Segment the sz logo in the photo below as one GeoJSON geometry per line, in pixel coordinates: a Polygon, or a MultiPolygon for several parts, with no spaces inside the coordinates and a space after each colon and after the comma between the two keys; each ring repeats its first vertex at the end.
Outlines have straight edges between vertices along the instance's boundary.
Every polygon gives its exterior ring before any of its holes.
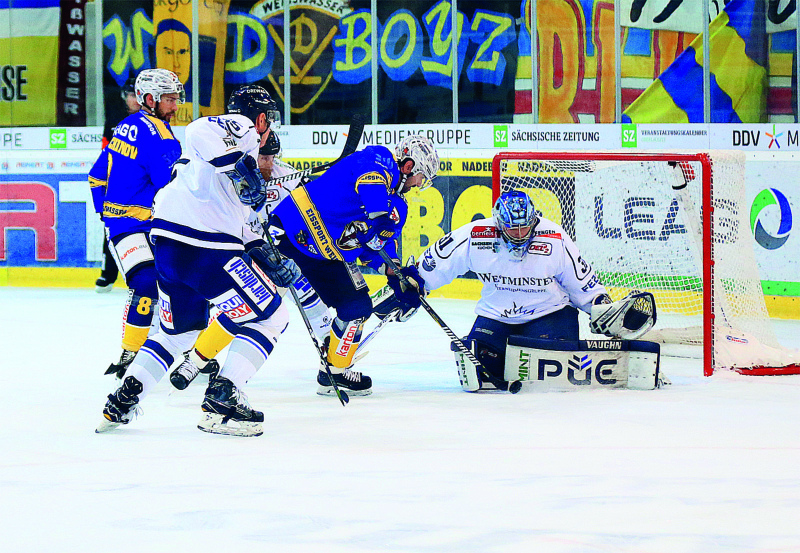
{"type": "Polygon", "coordinates": [[[761,191],[755,198],[750,211],[750,223],[754,238],[761,247],[770,250],[778,249],[787,241],[792,227],[792,214],[789,202],[785,195],[776,189],[772,188],[761,191]],[[768,231],[764,224],[773,231],[777,225],[777,230],[773,232],[768,231]],[[774,225],[777,218],[778,224],[774,225]]]}
{"type": "Polygon", "coordinates": [[[49,147],[52,149],[63,149],[67,148],[67,136],[66,129],[50,129],[49,135],[50,143],[49,147]]]}

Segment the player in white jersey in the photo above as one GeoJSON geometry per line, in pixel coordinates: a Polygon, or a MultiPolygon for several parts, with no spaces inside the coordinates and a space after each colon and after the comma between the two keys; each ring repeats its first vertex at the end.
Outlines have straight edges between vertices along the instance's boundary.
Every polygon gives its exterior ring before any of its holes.
{"type": "Polygon", "coordinates": [[[582,257],[573,241],[558,224],[536,215],[533,204],[528,195],[518,190],[502,194],[493,208],[493,217],[471,222],[444,236],[422,254],[418,268],[427,290],[439,288],[471,270],[484,285],[475,312],[478,316],[465,342],[474,349],[477,358],[489,372],[489,380],[502,381],[507,338],[512,334],[551,340],[579,340],[578,308],[590,314],[593,304],[612,303],[605,289],[589,263],[582,257]]]}
{"type": "MultiPolygon", "coordinates": [[[[202,372],[212,377],[218,373],[219,365],[215,358],[222,350],[230,344],[236,334],[236,325],[223,313],[217,311],[208,327],[200,336],[192,349],[187,353],[183,362],[170,373],[170,381],[179,390],[186,389],[193,380],[202,372]]],[[[300,184],[300,178],[276,183],[270,179],[297,173],[293,167],[277,158],[281,148],[280,141],[271,127],[266,143],[259,149],[258,166],[267,184],[264,205],[258,212],[251,210],[248,217],[248,225],[255,234],[261,235],[263,231],[262,225],[277,204],[289,195],[292,190],[300,184]]],[[[304,276],[300,275],[293,284],[299,300],[317,339],[321,342],[328,335],[333,318],[328,308],[321,300],[304,276]]],[[[229,105],[227,110],[238,109],[236,105],[229,105]]]]}
{"type": "MultiPolygon", "coordinates": [[[[251,210],[261,209],[266,202],[266,184],[257,164],[257,154],[266,142],[271,119],[269,108],[253,111],[250,117],[236,114],[200,118],[186,127],[185,155],[175,163],[171,182],[160,191],[155,200],[152,236],[158,277],[160,320],[160,330],[147,340],[125,374],[122,385],[109,399],[103,411],[106,421],[97,430],[101,432],[129,422],[134,416],[137,404],[160,380],[177,357],[190,348],[208,321],[210,304],[216,306],[236,325],[236,333],[219,374],[210,380],[202,406],[205,415],[197,427],[208,432],[247,436],[261,435],[264,414],[251,408],[240,390],[265,361],[288,323],[288,313],[281,300],[280,288],[290,285],[299,273],[294,263],[276,253],[247,224],[251,210]]],[[[264,105],[268,96],[262,87],[243,87],[234,92],[264,105]]]]}

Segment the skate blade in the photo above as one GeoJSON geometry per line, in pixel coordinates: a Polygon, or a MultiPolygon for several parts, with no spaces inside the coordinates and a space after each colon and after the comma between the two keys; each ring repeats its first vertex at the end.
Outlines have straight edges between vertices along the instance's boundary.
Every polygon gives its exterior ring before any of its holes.
{"type": "Polygon", "coordinates": [[[104,420],[95,430],[95,433],[103,433],[115,430],[118,427],[123,423],[117,422],[112,422],[108,420],[104,420]]]}
{"type": "MultiPolygon", "coordinates": [[[[372,394],[372,389],[358,390],[353,390],[346,388],[341,388],[340,386],[340,391],[346,392],[347,396],[367,396],[372,394]]],[[[336,392],[332,386],[327,386],[319,385],[317,390],[317,394],[323,396],[332,396],[336,397],[336,392]]]]}
{"type": "Polygon", "coordinates": [[[209,433],[245,437],[253,437],[263,435],[263,428],[262,423],[258,422],[236,421],[231,420],[223,423],[224,415],[212,413],[207,413],[204,417],[198,424],[198,429],[209,433]]]}

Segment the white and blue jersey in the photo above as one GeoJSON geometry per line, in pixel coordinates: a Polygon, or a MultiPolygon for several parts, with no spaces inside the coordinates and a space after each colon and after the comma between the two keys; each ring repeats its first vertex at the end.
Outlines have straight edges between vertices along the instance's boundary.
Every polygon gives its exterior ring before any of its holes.
{"type": "Polygon", "coordinates": [[[245,244],[257,239],[246,223],[252,212],[251,208],[240,201],[233,183],[227,173],[234,170],[234,166],[244,153],[258,159],[259,136],[249,119],[240,115],[227,115],[201,118],[186,126],[184,155],[174,164],[172,181],[156,195],[152,235],[161,236],[203,248],[242,251],[245,244]]]}
{"type": "MultiPolygon", "coordinates": [[[[260,139],[251,121],[243,116],[234,114],[216,117],[203,117],[186,127],[185,155],[175,163],[172,181],[156,195],[151,236],[156,244],[156,260],[162,296],[171,295],[173,304],[187,304],[192,302],[176,301],[175,293],[181,289],[182,300],[192,294],[181,285],[187,285],[196,293],[196,304],[201,308],[199,297],[204,298],[226,313],[233,322],[239,323],[266,318],[280,305],[280,298],[269,278],[243,259],[244,245],[262,240],[259,227],[250,224],[253,214],[252,209],[240,201],[228,172],[232,172],[237,161],[245,154],[256,159],[260,139]],[[191,248],[160,242],[161,237],[191,248]],[[192,272],[200,274],[199,281],[190,283],[192,272]],[[173,290],[170,295],[165,288],[173,290]],[[189,258],[192,262],[184,266],[189,258]]],[[[190,327],[197,324],[205,316],[201,310],[186,318],[190,327]]]]}
{"type": "Polygon", "coordinates": [[[524,324],[572,305],[588,313],[594,298],[607,292],[591,266],[580,254],[576,246],[561,226],[542,217],[533,232],[534,237],[521,260],[510,253],[492,219],[477,220],[467,224],[441,238],[421,255],[418,268],[428,290],[434,290],[472,270],[482,284],[481,296],[475,308],[476,315],[508,324],[524,324]]]}

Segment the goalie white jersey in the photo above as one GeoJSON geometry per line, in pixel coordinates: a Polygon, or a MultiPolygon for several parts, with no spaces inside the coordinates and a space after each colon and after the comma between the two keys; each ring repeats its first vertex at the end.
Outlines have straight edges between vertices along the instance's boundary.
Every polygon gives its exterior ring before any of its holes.
{"type": "Polygon", "coordinates": [[[231,179],[226,173],[234,170],[234,166],[244,153],[258,159],[259,136],[250,120],[241,115],[231,114],[220,116],[201,118],[186,126],[184,156],[173,165],[173,177],[169,184],[156,195],[154,209],[153,235],[162,236],[201,247],[216,249],[242,250],[245,244],[257,238],[246,223],[252,212],[251,208],[240,201],[231,179]]]}
{"type": "Polygon", "coordinates": [[[427,289],[435,289],[472,270],[483,284],[480,298],[474,311],[477,315],[510,324],[522,324],[556,311],[571,304],[588,313],[593,299],[606,291],[589,263],[582,258],[576,246],[561,226],[542,217],[534,230],[534,237],[523,258],[512,257],[491,218],[472,222],[444,236],[424,252],[419,263],[420,274],[425,280],[427,289]]]}

